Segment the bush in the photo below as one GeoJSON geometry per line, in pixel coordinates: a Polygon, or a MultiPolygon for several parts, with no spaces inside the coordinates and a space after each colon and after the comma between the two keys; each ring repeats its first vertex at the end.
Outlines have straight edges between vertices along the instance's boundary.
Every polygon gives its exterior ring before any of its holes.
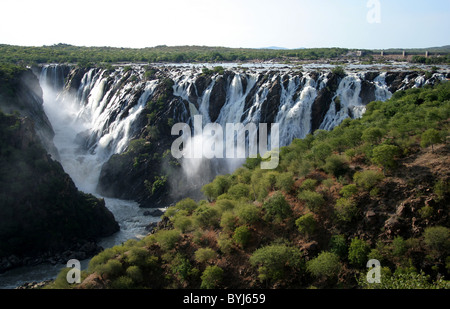
{"type": "Polygon", "coordinates": [[[317,278],[322,279],[324,278],[329,279],[336,279],[342,267],[339,257],[337,254],[330,252],[322,252],[315,258],[307,262],[307,271],[317,278]]]}
{"type": "Polygon", "coordinates": [[[155,237],[161,248],[161,249],[165,251],[173,249],[178,241],[181,237],[180,232],[176,230],[160,230],[155,234],[155,237]]]}
{"type": "Polygon", "coordinates": [[[342,78],[343,77],[346,75],[345,69],[341,66],[336,66],[330,71],[334,74],[342,78]]]}
{"type": "Polygon", "coordinates": [[[210,248],[199,248],[195,253],[195,260],[200,263],[204,263],[214,259],[216,256],[217,255],[215,251],[210,248]]]}
{"type": "Polygon", "coordinates": [[[384,179],[384,175],[380,172],[375,171],[371,170],[367,170],[360,172],[356,172],[353,177],[353,179],[357,186],[361,187],[367,190],[370,190],[382,180],[384,179]]]}
{"type": "Polygon", "coordinates": [[[259,278],[261,281],[282,279],[285,275],[285,271],[290,268],[292,270],[301,267],[301,253],[299,249],[282,244],[276,244],[260,248],[255,251],[250,258],[251,265],[258,268],[259,274],[259,278]]]}
{"type": "Polygon", "coordinates": [[[295,223],[300,233],[305,236],[308,237],[314,233],[317,225],[317,223],[312,213],[309,213],[302,216],[295,221],[295,223]]]}
{"type": "Polygon", "coordinates": [[[348,164],[347,160],[343,156],[335,155],[331,155],[325,160],[324,171],[335,176],[336,177],[338,177],[347,173],[349,167],[348,164]]]}
{"type": "Polygon", "coordinates": [[[316,186],[317,186],[318,182],[317,180],[313,179],[305,179],[300,186],[300,190],[307,190],[314,191],[316,186]]]}
{"type": "Polygon", "coordinates": [[[238,184],[231,186],[228,191],[228,195],[230,195],[233,199],[237,200],[241,198],[243,198],[248,199],[250,191],[248,185],[242,183],[238,183],[238,184]]]}
{"type": "Polygon", "coordinates": [[[382,130],[379,128],[375,127],[371,127],[363,131],[361,138],[362,140],[367,142],[371,144],[376,144],[380,141],[384,134],[382,130]]]}
{"type": "Polygon", "coordinates": [[[299,199],[305,202],[309,209],[313,212],[318,212],[321,206],[324,205],[325,201],[322,195],[319,193],[312,191],[307,190],[300,192],[298,196],[299,199]]]}
{"type": "Polygon", "coordinates": [[[266,219],[270,219],[274,218],[279,219],[281,220],[286,218],[292,214],[292,212],[291,208],[289,204],[285,199],[284,195],[281,192],[277,191],[263,204],[263,208],[265,209],[266,213],[266,219]]]}
{"type": "Polygon", "coordinates": [[[442,138],[440,132],[435,129],[433,129],[431,128],[422,133],[421,138],[421,147],[425,148],[431,145],[432,147],[432,151],[434,151],[433,147],[435,143],[436,144],[442,142],[442,138]]]}
{"type": "Polygon", "coordinates": [[[116,259],[111,259],[105,264],[104,264],[97,268],[97,272],[103,277],[109,279],[113,279],[119,277],[122,273],[123,272],[122,265],[120,261],[116,259]]]}
{"type": "Polygon", "coordinates": [[[220,283],[222,280],[224,271],[223,270],[223,269],[217,266],[208,266],[204,271],[201,277],[202,282],[201,284],[201,288],[204,289],[213,289],[217,287],[220,283]]]}
{"type": "Polygon", "coordinates": [[[251,233],[247,226],[240,226],[235,229],[234,233],[232,238],[235,243],[243,248],[247,245],[250,239],[251,235],[251,233]]]}
{"type": "Polygon", "coordinates": [[[368,244],[364,241],[356,237],[352,239],[352,240],[349,247],[348,256],[349,262],[354,265],[360,267],[364,267],[368,260],[367,257],[370,252],[370,248],[368,244]]]}
{"type": "Polygon", "coordinates": [[[226,211],[222,213],[220,224],[224,231],[231,231],[235,229],[237,219],[236,218],[236,217],[232,211],[226,211]]]}
{"type": "Polygon", "coordinates": [[[220,251],[221,251],[226,254],[230,254],[233,248],[233,241],[227,234],[223,233],[221,233],[218,238],[217,241],[220,251]]]}
{"type": "Polygon", "coordinates": [[[180,230],[183,233],[190,231],[192,229],[193,223],[191,218],[185,215],[187,214],[184,213],[178,213],[170,220],[172,221],[175,228],[180,230]]]}
{"type": "Polygon", "coordinates": [[[192,213],[198,206],[196,202],[190,198],[186,198],[176,203],[175,208],[179,210],[185,210],[189,213],[187,214],[192,214],[192,213]]]}
{"type": "Polygon", "coordinates": [[[397,146],[384,144],[378,146],[373,149],[372,154],[372,161],[376,164],[383,167],[383,168],[388,170],[394,168],[396,164],[395,160],[395,156],[399,154],[399,149],[397,146]]]}
{"type": "Polygon", "coordinates": [[[335,209],[335,213],[338,220],[344,222],[349,222],[353,219],[357,212],[356,202],[350,198],[339,198],[336,202],[335,209]]]}
{"type": "Polygon", "coordinates": [[[202,228],[216,227],[219,226],[220,214],[216,209],[209,205],[202,205],[195,210],[194,215],[194,219],[197,225],[202,228]]]}
{"type": "Polygon", "coordinates": [[[427,246],[431,249],[443,254],[447,254],[450,250],[450,229],[446,227],[440,226],[435,226],[433,227],[429,227],[425,229],[424,234],[424,241],[427,246]]]}
{"type": "Polygon", "coordinates": [[[286,173],[281,173],[277,176],[276,181],[276,187],[281,190],[287,193],[288,193],[293,189],[294,183],[294,174],[291,172],[284,172],[286,173]]]}
{"type": "Polygon", "coordinates": [[[127,268],[126,273],[127,276],[132,279],[133,282],[137,284],[141,283],[143,279],[143,277],[141,269],[137,266],[131,266],[127,268]]]}
{"type": "Polygon", "coordinates": [[[342,259],[346,258],[348,253],[347,251],[348,251],[346,240],[344,236],[345,235],[333,235],[330,240],[329,247],[331,252],[336,254],[342,259]]]}
{"type": "Polygon", "coordinates": [[[256,206],[254,204],[244,203],[240,205],[239,205],[235,211],[236,216],[237,215],[239,223],[242,224],[253,224],[257,222],[260,218],[260,209],[256,206]]]}
{"type": "Polygon", "coordinates": [[[351,197],[358,192],[357,186],[354,184],[348,184],[350,185],[346,185],[341,189],[340,194],[345,198],[349,198],[351,197]]]}
{"type": "Polygon", "coordinates": [[[148,257],[150,256],[148,251],[146,249],[138,247],[134,247],[128,252],[126,260],[129,264],[138,266],[142,267],[146,267],[148,257]]]}
{"type": "Polygon", "coordinates": [[[234,209],[235,205],[233,201],[232,200],[224,199],[219,199],[221,200],[217,200],[215,204],[215,207],[219,209],[220,212],[229,211],[234,209]]]}

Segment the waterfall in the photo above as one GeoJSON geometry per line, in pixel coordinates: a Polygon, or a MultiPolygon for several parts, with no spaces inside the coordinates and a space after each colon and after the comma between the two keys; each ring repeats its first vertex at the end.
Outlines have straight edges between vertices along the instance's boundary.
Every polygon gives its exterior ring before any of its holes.
{"type": "MultiPolygon", "coordinates": [[[[131,75],[127,80],[123,80],[123,71],[119,69],[112,72],[93,68],[84,74],[75,93],[69,92],[66,81],[68,72],[64,74],[55,74],[59,66],[50,65],[42,68],[39,78],[44,97],[44,109],[50,120],[55,131],[54,143],[58,149],[60,155],[59,159],[64,169],[71,177],[78,188],[82,191],[99,196],[95,191],[102,166],[113,154],[124,152],[130,140],[137,132],[136,120],[142,111],[157,85],[157,81],[143,81],[137,82],[131,75]]],[[[159,219],[143,215],[144,211],[136,202],[105,198],[106,205],[113,213],[121,228],[120,232],[101,241],[100,245],[107,247],[123,242],[128,239],[142,236],[146,234],[145,227],[151,222],[159,219]]]]}

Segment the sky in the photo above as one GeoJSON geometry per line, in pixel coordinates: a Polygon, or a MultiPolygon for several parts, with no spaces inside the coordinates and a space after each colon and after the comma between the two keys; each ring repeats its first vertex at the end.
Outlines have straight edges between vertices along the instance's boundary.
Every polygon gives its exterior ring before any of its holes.
{"type": "Polygon", "coordinates": [[[51,45],[61,43],[83,46],[103,46],[140,48],[161,45],[175,46],[191,45],[255,48],[275,46],[287,48],[301,48],[334,47],[371,49],[436,47],[450,44],[450,0],[241,0],[126,0],[122,1],[86,0],[0,0],[0,44],[31,46],[51,45]]]}

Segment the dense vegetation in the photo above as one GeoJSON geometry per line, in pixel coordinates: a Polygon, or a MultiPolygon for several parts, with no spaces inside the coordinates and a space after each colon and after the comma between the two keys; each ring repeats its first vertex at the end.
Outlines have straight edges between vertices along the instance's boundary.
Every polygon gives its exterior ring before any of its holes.
{"type": "MultiPolygon", "coordinates": [[[[303,139],[296,139],[288,146],[280,149],[280,164],[276,170],[260,170],[259,165],[261,158],[247,160],[246,164],[230,175],[221,175],[202,188],[207,200],[184,199],[168,209],[162,218],[160,228],[141,240],[130,240],[121,245],[105,250],[91,260],[80,287],[89,288],[305,288],[311,287],[372,288],[449,288],[450,266],[450,226],[449,222],[450,172],[447,159],[449,154],[448,146],[450,102],[450,82],[436,85],[396,92],[388,102],[371,102],[362,118],[354,120],[348,119],[331,131],[319,130],[303,139]],[[382,267],[382,283],[373,285],[366,282],[366,264],[369,259],[379,259],[382,267]]],[[[49,288],[69,288],[65,278],[66,268],[49,288]]]]}
{"type": "Polygon", "coordinates": [[[130,48],[96,47],[81,47],[64,44],[57,44],[59,45],[36,47],[28,47],[5,45],[0,45],[0,62],[29,64],[50,63],[78,63],[81,65],[89,65],[89,63],[146,62],[169,62],[173,63],[194,62],[246,61],[249,60],[263,60],[292,58],[302,60],[316,60],[322,58],[334,58],[339,57],[347,53],[348,49],[336,48],[323,48],[288,50],[254,49],[196,46],[160,46],[149,48],[136,49],[130,48]]]}

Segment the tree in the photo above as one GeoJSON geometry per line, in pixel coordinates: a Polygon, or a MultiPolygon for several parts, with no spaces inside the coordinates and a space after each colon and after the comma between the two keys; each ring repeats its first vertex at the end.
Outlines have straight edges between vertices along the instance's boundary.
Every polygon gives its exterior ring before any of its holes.
{"type": "Polygon", "coordinates": [[[306,190],[301,192],[300,192],[298,196],[299,199],[305,202],[309,209],[314,212],[317,212],[321,206],[325,203],[323,196],[319,193],[312,191],[306,190]]]}
{"type": "Polygon", "coordinates": [[[297,248],[288,246],[284,244],[276,244],[260,248],[255,251],[250,258],[251,265],[258,268],[260,281],[271,280],[277,280],[282,279],[285,275],[285,271],[289,269],[295,269],[301,266],[301,251],[297,248]]]}
{"type": "Polygon", "coordinates": [[[432,149],[432,152],[434,152],[433,145],[442,142],[442,139],[439,131],[436,130],[431,128],[422,133],[421,138],[421,147],[425,148],[431,145],[432,149]]]}
{"type": "Polygon", "coordinates": [[[213,265],[215,266],[208,266],[204,271],[201,277],[202,282],[201,284],[201,288],[204,289],[213,289],[217,287],[220,283],[222,280],[224,271],[223,270],[223,269],[218,266],[213,265]]]}
{"type": "Polygon", "coordinates": [[[396,163],[395,161],[395,157],[399,152],[399,148],[394,145],[390,145],[384,144],[378,146],[373,149],[372,156],[372,161],[376,164],[382,166],[385,170],[394,168],[396,163]]]}
{"type": "Polygon", "coordinates": [[[342,267],[339,257],[337,254],[330,252],[322,252],[315,258],[307,262],[307,271],[311,273],[315,277],[320,279],[324,278],[329,279],[336,279],[342,267]]]}
{"type": "Polygon", "coordinates": [[[314,233],[315,229],[316,229],[317,223],[312,213],[309,213],[302,216],[295,221],[295,223],[298,229],[301,234],[307,237],[314,233]]]}
{"type": "Polygon", "coordinates": [[[232,238],[237,245],[239,245],[244,248],[247,244],[250,239],[251,235],[250,230],[245,226],[240,226],[235,229],[234,233],[232,238]]]}
{"type": "Polygon", "coordinates": [[[367,262],[367,257],[370,252],[370,248],[368,244],[364,241],[356,237],[351,240],[351,242],[349,247],[348,256],[349,262],[354,265],[360,267],[364,267],[367,262]]]}
{"type": "Polygon", "coordinates": [[[367,190],[369,190],[372,188],[381,181],[384,177],[384,175],[380,172],[375,171],[371,170],[364,170],[366,171],[357,172],[354,174],[353,179],[355,181],[356,185],[363,188],[367,190]]]}
{"type": "Polygon", "coordinates": [[[281,192],[277,191],[263,204],[263,208],[265,209],[266,213],[266,219],[276,218],[277,219],[282,219],[280,220],[287,218],[292,212],[291,208],[289,204],[286,200],[284,196],[281,192]]]}

